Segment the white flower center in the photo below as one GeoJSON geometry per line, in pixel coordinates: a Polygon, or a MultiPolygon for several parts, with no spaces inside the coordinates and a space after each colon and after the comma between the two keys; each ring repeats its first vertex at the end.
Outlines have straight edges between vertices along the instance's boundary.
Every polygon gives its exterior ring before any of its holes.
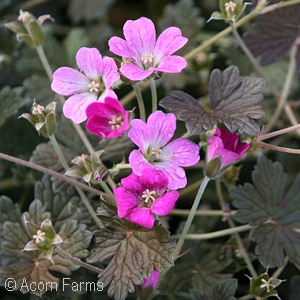
{"type": "Polygon", "coordinates": [[[151,155],[156,159],[158,159],[159,155],[162,150],[158,147],[154,148],[152,148],[152,150],[151,155]]]}
{"type": "Polygon", "coordinates": [[[95,92],[93,91],[98,92],[99,92],[100,84],[97,82],[93,80],[89,85],[88,85],[90,93],[91,92],[95,92]]]}
{"type": "Polygon", "coordinates": [[[146,203],[148,203],[148,201],[154,202],[156,200],[154,196],[156,195],[156,192],[155,191],[151,191],[148,189],[146,189],[143,193],[142,198],[146,200],[143,201],[146,203]]]}
{"type": "Polygon", "coordinates": [[[234,2],[230,1],[231,2],[225,3],[225,11],[227,12],[232,11],[230,12],[234,12],[234,11],[236,7],[236,4],[234,2]]]}
{"type": "Polygon", "coordinates": [[[119,129],[122,125],[124,121],[124,117],[122,116],[113,116],[112,121],[111,119],[108,123],[111,125],[111,129],[114,130],[119,129]]]}
{"type": "Polygon", "coordinates": [[[33,239],[35,239],[35,241],[37,244],[45,240],[45,235],[46,233],[40,230],[39,231],[38,229],[37,234],[33,235],[33,239]]]}
{"type": "Polygon", "coordinates": [[[269,293],[271,289],[275,288],[275,285],[270,282],[272,282],[272,278],[269,278],[268,282],[266,279],[262,279],[260,280],[264,283],[263,284],[259,286],[262,288],[266,288],[265,287],[267,288],[267,292],[269,293]]]}
{"type": "Polygon", "coordinates": [[[151,67],[153,63],[153,54],[146,53],[141,56],[141,61],[144,67],[147,68],[151,67]]]}
{"type": "Polygon", "coordinates": [[[37,114],[42,114],[44,112],[45,108],[41,105],[37,105],[33,107],[32,110],[32,114],[36,115],[37,114]]]}
{"type": "Polygon", "coordinates": [[[122,66],[128,64],[130,64],[134,62],[130,59],[125,57],[122,57],[121,67],[122,66]]]}

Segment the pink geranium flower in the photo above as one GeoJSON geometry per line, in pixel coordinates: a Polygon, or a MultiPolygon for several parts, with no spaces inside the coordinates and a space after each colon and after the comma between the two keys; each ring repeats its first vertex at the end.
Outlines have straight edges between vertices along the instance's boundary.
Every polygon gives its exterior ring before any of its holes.
{"type": "Polygon", "coordinates": [[[128,129],[129,123],[129,116],[127,112],[122,105],[119,100],[109,97],[105,97],[104,103],[96,102],[93,103],[88,106],[86,112],[88,119],[86,126],[86,129],[93,134],[101,136],[105,138],[114,138],[123,134],[128,129]]]}
{"type": "Polygon", "coordinates": [[[173,113],[166,114],[161,111],[156,111],[150,115],[146,123],[138,119],[131,120],[131,128],[128,133],[128,135],[131,139],[139,148],[139,150],[133,150],[129,157],[129,162],[132,167],[134,173],[140,176],[145,168],[150,167],[162,171],[167,177],[169,182],[168,187],[174,190],[185,187],[187,183],[187,180],[185,172],[181,167],[188,167],[196,164],[199,160],[199,146],[188,139],[180,138],[176,139],[169,143],[170,139],[173,137],[176,127],[176,117],[173,113]]]}
{"type": "Polygon", "coordinates": [[[180,56],[172,55],[175,51],[181,48],[187,43],[188,39],[182,36],[180,29],[176,27],[170,27],[162,32],[156,42],[156,31],[153,23],[149,18],[142,17],[134,21],[132,20],[127,21],[123,27],[123,31],[126,41],[118,37],[112,37],[109,42],[110,51],[123,57],[123,61],[121,66],[120,71],[124,76],[134,81],[143,80],[155,72],[178,73],[182,71],[182,69],[186,67],[187,63],[185,59],[180,56]]]}
{"type": "Polygon", "coordinates": [[[144,280],[143,285],[142,283],[142,288],[146,288],[150,286],[153,286],[153,288],[156,288],[158,284],[160,275],[160,271],[159,273],[154,267],[154,270],[153,270],[148,278],[144,280]]]}
{"type": "Polygon", "coordinates": [[[238,135],[229,131],[224,130],[221,128],[217,128],[215,134],[208,139],[207,162],[216,157],[220,155],[221,163],[222,168],[227,165],[233,163],[239,159],[250,147],[248,143],[242,142],[244,143],[238,143],[238,135]]]}
{"type": "Polygon", "coordinates": [[[70,96],[64,104],[63,109],[64,115],[75,123],[80,123],[86,120],[86,109],[89,104],[96,101],[103,102],[106,97],[109,96],[113,98],[117,98],[116,94],[111,89],[112,85],[119,80],[120,77],[117,71],[117,66],[113,59],[108,57],[102,57],[99,51],[95,48],[87,48],[83,47],[78,50],[76,57],[76,61],[79,68],[82,72],[69,67],[63,67],[59,68],[54,72],[51,87],[54,92],[66,96],[70,96]]]}
{"type": "Polygon", "coordinates": [[[167,191],[168,181],[167,177],[160,171],[155,170],[151,168],[145,168],[140,176],[133,173],[127,177],[121,180],[122,187],[113,188],[117,204],[118,216],[132,222],[144,227],[151,228],[154,226],[155,219],[154,214],[161,216],[167,215],[174,207],[175,203],[179,197],[179,193],[176,191],[167,191]]]}

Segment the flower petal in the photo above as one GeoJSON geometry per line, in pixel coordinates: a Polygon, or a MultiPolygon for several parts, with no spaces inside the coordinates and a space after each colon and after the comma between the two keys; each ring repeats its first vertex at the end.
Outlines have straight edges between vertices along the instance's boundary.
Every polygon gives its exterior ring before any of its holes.
{"type": "Polygon", "coordinates": [[[123,57],[130,58],[134,55],[134,51],[133,53],[132,50],[128,45],[127,41],[118,37],[114,36],[115,37],[110,38],[109,42],[108,40],[109,49],[111,52],[115,54],[123,57]]]}
{"type": "Polygon", "coordinates": [[[87,93],[76,94],[67,99],[63,107],[63,112],[66,118],[72,119],[74,123],[78,124],[86,120],[87,118],[86,113],[86,109],[88,105],[97,100],[97,99],[96,95],[92,93],[86,92],[87,93]]]}
{"type": "Polygon", "coordinates": [[[130,153],[129,158],[129,162],[131,166],[134,173],[140,176],[141,175],[143,170],[148,167],[152,167],[152,166],[145,158],[139,150],[134,150],[130,153]]]}
{"type": "Polygon", "coordinates": [[[105,84],[106,88],[111,88],[113,84],[117,82],[120,78],[120,76],[118,73],[118,68],[114,60],[110,57],[104,57],[103,60],[103,67],[102,74],[103,80],[105,84]]]}
{"type": "Polygon", "coordinates": [[[39,249],[35,241],[33,240],[32,240],[28,242],[25,246],[22,251],[30,251],[39,250],[39,249]]]}
{"type": "Polygon", "coordinates": [[[140,67],[134,64],[125,64],[120,67],[120,72],[127,78],[134,81],[138,81],[142,80],[146,78],[152,74],[154,70],[153,68],[150,68],[146,70],[141,69],[140,67]]]}
{"type": "Polygon", "coordinates": [[[159,155],[159,158],[164,161],[170,161],[178,165],[179,166],[188,167],[194,165],[200,160],[199,151],[199,146],[193,142],[187,139],[181,138],[179,138],[174,140],[168,144],[164,147],[159,155]]]}
{"type": "Polygon", "coordinates": [[[180,29],[176,27],[170,27],[166,29],[159,35],[159,36],[156,42],[156,44],[154,52],[154,56],[159,58],[159,61],[162,57],[166,56],[169,56],[181,48],[188,42],[187,38],[183,37],[180,29]]]}
{"type": "Polygon", "coordinates": [[[115,115],[116,116],[122,115],[126,112],[120,101],[116,99],[110,97],[106,97],[103,104],[103,102],[94,102],[89,105],[86,110],[86,114],[88,117],[94,115],[101,116],[105,116],[109,118],[110,118],[115,115]]]}
{"type": "Polygon", "coordinates": [[[153,288],[156,288],[157,284],[158,285],[160,274],[160,272],[159,272],[154,268],[150,275],[147,279],[145,279],[142,285],[142,289],[143,287],[144,289],[148,287],[149,286],[153,286],[153,288]]]}
{"type": "Polygon", "coordinates": [[[104,102],[105,100],[105,98],[109,97],[111,98],[118,99],[118,98],[114,91],[110,89],[105,89],[97,100],[99,102],[104,102]]]}
{"type": "Polygon", "coordinates": [[[176,129],[176,118],[174,114],[170,113],[166,114],[161,111],[156,111],[150,115],[147,121],[147,127],[152,130],[151,131],[152,138],[151,145],[153,147],[162,147],[168,143],[173,136],[176,129]]]}
{"type": "Polygon", "coordinates": [[[139,195],[142,195],[145,188],[141,182],[140,181],[140,176],[138,176],[134,173],[132,173],[127,177],[122,179],[121,182],[122,186],[126,189],[135,193],[139,195]]]}
{"type": "Polygon", "coordinates": [[[216,131],[215,135],[218,136],[220,136],[223,141],[224,148],[230,151],[236,152],[235,151],[238,144],[238,136],[236,133],[225,130],[224,130],[221,128],[217,128],[216,131]]]}
{"type": "Polygon", "coordinates": [[[152,205],[151,207],[151,211],[156,214],[160,216],[164,216],[170,213],[173,209],[175,204],[179,197],[179,193],[176,191],[171,191],[169,192],[168,192],[161,197],[157,199],[156,200],[152,205]]]}
{"type": "Polygon", "coordinates": [[[157,192],[157,194],[161,195],[166,191],[168,184],[168,179],[165,174],[161,171],[160,170],[156,170],[152,167],[148,167],[143,169],[140,180],[143,186],[149,190],[153,190],[157,192]]]}
{"type": "Polygon", "coordinates": [[[78,51],[76,55],[76,62],[78,66],[85,74],[88,78],[97,81],[102,74],[103,65],[102,58],[102,57],[98,49],[94,48],[89,48],[83,47],[78,50],[78,51]]]}
{"type": "Polygon", "coordinates": [[[156,71],[164,72],[169,73],[180,73],[187,65],[187,61],[183,58],[181,56],[173,55],[174,56],[163,57],[160,61],[158,67],[155,68],[156,71]]]}
{"type": "Polygon", "coordinates": [[[151,131],[148,127],[143,121],[138,119],[135,119],[131,121],[131,128],[128,133],[128,137],[138,146],[143,153],[147,150],[150,144],[152,139],[152,135],[151,131]]]}
{"type": "Polygon", "coordinates": [[[140,56],[145,53],[152,54],[155,47],[156,35],[155,28],[153,22],[149,19],[145,17],[142,17],[136,20],[129,20],[124,24],[123,31],[125,37],[130,47],[137,50],[140,56]]]}
{"type": "Polygon", "coordinates": [[[242,156],[250,147],[250,145],[248,143],[244,142],[239,144],[238,144],[236,148],[236,153],[240,156],[242,156]]]}
{"type": "Polygon", "coordinates": [[[67,67],[61,67],[56,70],[53,75],[53,80],[51,85],[51,89],[55,92],[62,95],[67,96],[72,95],[76,93],[81,93],[89,90],[88,86],[90,82],[86,76],[80,72],[74,69],[67,67]]]}
{"type": "Polygon", "coordinates": [[[141,226],[148,228],[152,228],[154,225],[155,219],[153,215],[151,213],[150,209],[146,208],[135,208],[128,217],[126,217],[127,220],[134,223],[138,224],[141,226]]]}
{"type": "Polygon", "coordinates": [[[140,202],[138,196],[134,193],[128,190],[123,187],[117,187],[119,188],[114,188],[114,192],[116,199],[117,204],[118,216],[121,218],[127,217],[132,211],[140,202]]]}

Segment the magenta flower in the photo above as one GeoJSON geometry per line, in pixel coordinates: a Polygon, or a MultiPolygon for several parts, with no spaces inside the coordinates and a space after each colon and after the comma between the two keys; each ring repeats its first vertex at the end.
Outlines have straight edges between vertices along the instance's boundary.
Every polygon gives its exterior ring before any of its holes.
{"type": "Polygon", "coordinates": [[[113,59],[109,57],[102,57],[99,51],[95,48],[85,48],[83,47],[78,50],[76,57],[76,61],[79,68],[82,72],[69,67],[63,67],[59,68],[54,72],[51,87],[54,92],[66,96],[70,96],[64,104],[63,109],[64,115],[75,123],[80,123],[86,120],[86,109],[89,104],[96,101],[103,102],[107,96],[114,98],[117,98],[116,94],[111,90],[112,85],[119,80],[120,77],[117,71],[117,66],[113,59]]]}
{"type": "Polygon", "coordinates": [[[154,267],[154,270],[153,270],[148,278],[144,280],[143,285],[142,283],[142,288],[146,288],[150,286],[153,286],[153,288],[156,288],[158,284],[160,275],[160,271],[159,273],[154,267]]]}
{"type": "Polygon", "coordinates": [[[140,176],[133,173],[127,177],[121,180],[122,187],[113,188],[117,204],[118,216],[132,222],[144,227],[151,228],[154,226],[155,219],[154,214],[161,216],[167,215],[174,207],[175,203],[179,197],[179,193],[176,191],[167,191],[168,181],[167,177],[160,171],[155,170],[151,168],[145,168],[140,176]]]}
{"type": "Polygon", "coordinates": [[[156,32],[154,24],[149,18],[142,17],[134,21],[130,20],[126,22],[123,28],[123,32],[126,40],[114,36],[108,42],[111,52],[112,52],[123,57],[123,61],[120,70],[123,75],[131,80],[136,81],[143,80],[155,72],[178,73],[182,71],[182,69],[186,67],[187,63],[185,59],[180,56],[172,55],[175,52],[181,48],[187,43],[188,39],[182,36],[180,29],[176,27],[170,27],[162,32],[156,42],[156,32]]]}
{"type": "Polygon", "coordinates": [[[224,130],[220,128],[217,128],[215,134],[208,139],[207,162],[216,157],[220,155],[221,163],[221,168],[236,161],[250,148],[249,144],[244,142],[242,143],[238,143],[238,135],[229,131],[224,130]]]}
{"type": "Polygon", "coordinates": [[[89,105],[86,110],[86,114],[88,118],[86,129],[93,134],[101,136],[105,138],[114,138],[123,134],[128,129],[129,123],[129,116],[127,112],[122,105],[119,100],[110,97],[106,97],[104,103],[96,102],[89,105]]]}
{"type": "Polygon", "coordinates": [[[187,180],[185,172],[181,167],[188,167],[196,164],[199,160],[199,146],[187,139],[181,138],[176,139],[169,143],[170,139],[173,137],[176,127],[176,119],[173,113],[166,114],[161,111],[156,111],[150,115],[146,123],[138,119],[131,120],[131,128],[128,133],[128,135],[133,142],[139,147],[139,150],[133,150],[129,156],[129,162],[133,170],[133,172],[140,176],[145,168],[150,167],[161,171],[168,177],[168,188],[174,190],[185,187],[187,183],[187,180]]]}

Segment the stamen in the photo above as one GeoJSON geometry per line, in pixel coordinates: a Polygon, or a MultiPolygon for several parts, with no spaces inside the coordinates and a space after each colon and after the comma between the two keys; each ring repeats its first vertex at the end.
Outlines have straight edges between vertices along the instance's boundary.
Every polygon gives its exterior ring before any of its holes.
{"type": "Polygon", "coordinates": [[[152,203],[153,202],[156,200],[154,196],[156,195],[156,192],[155,191],[151,191],[148,189],[146,189],[143,193],[142,198],[146,200],[143,201],[146,203],[148,203],[149,199],[152,203]]]}
{"type": "Polygon", "coordinates": [[[130,59],[125,57],[122,57],[121,67],[122,66],[128,64],[130,64],[134,62],[130,59]]]}
{"type": "Polygon", "coordinates": [[[45,235],[46,233],[40,230],[38,230],[36,235],[33,235],[33,239],[35,239],[35,241],[37,244],[45,240],[45,235]]]}
{"type": "Polygon", "coordinates": [[[152,148],[152,150],[151,155],[155,157],[154,158],[158,159],[159,155],[162,150],[158,147],[154,148],[152,148]]]}
{"type": "Polygon", "coordinates": [[[45,108],[41,105],[35,105],[37,106],[33,106],[32,109],[32,114],[36,115],[37,114],[42,114],[44,112],[45,108]]]}
{"type": "Polygon", "coordinates": [[[100,85],[98,82],[93,81],[87,86],[91,89],[88,90],[91,92],[95,92],[93,91],[97,92],[99,91],[100,85]]]}
{"type": "Polygon", "coordinates": [[[230,12],[234,12],[234,11],[236,7],[236,4],[234,2],[230,1],[231,2],[225,3],[225,11],[227,12],[232,11],[230,12]]]}
{"type": "Polygon", "coordinates": [[[122,126],[124,121],[124,117],[122,116],[114,116],[111,118],[113,119],[108,122],[111,126],[111,129],[114,130],[118,129],[122,126]]]}
{"type": "Polygon", "coordinates": [[[152,67],[153,61],[153,54],[146,53],[141,56],[141,61],[145,68],[147,68],[152,67]]]}
{"type": "Polygon", "coordinates": [[[275,285],[270,282],[272,282],[272,278],[269,278],[268,282],[266,279],[262,279],[260,280],[264,283],[263,284],[259,286],[262,288],[266,288],[265,287],[267,288],[267,292],[269,293],[271,289],[275,288],[275,285]]]}

